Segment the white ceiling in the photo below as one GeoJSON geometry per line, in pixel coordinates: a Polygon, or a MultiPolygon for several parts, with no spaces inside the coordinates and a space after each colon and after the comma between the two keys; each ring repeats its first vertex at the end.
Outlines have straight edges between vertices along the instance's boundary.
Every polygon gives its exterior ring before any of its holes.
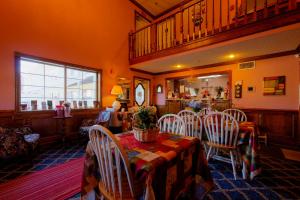
{"type": "Polygon", "coordinates": [[[134,68],[150,72],[155,73],[173,70],[178,70],[177,65],[181,65],[180,69],[209,65],[236,60],[258,56],[293,50],[295,50],[300,43],[300,23],[274,30],[261,33],[254,35],[241,38],[205,47],[174,55],[156,59],[132,65],[131,68],[134,68]],[[227,56],[234,53],[235,57],[233,60],[227,56]]]}

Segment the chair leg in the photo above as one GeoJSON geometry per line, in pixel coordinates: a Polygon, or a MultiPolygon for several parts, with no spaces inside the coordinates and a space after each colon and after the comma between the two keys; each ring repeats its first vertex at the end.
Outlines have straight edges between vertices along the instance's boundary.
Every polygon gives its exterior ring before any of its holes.
{"type": "Polygon", "coordinates": [[[211,151],[212,149],[212,147],[210,145],[207,155],[207,162],[209,160],[211,151]]]}
{"type": "Polygon", "coordinates": [[[231,162],[232,164],[234,178],[236,181],[236,170],[234,156],[232,151],[230,151],[231,162]]]}

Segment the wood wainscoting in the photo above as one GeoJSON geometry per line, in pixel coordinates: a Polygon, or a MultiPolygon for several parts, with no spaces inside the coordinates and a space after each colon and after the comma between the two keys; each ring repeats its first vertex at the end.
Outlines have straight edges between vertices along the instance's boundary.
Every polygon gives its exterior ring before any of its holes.
{"type": "MultiPolygon", "coordinates": [[[[299,120],[298,121],[299,112],[296,110],[285,110],[263,109],[253,109],[247,108],[249,109],[242,109],[246,114],[248,118],[248,121],[252,121],[256,122],[259,126],[263,127],[268,130],[269,134],[268,137],[269,143],[281,145],[285,146],[289,146],[291,148],[296,148],[300,146],[299,120]]],[[[170,110],[169,107],[165,105],[159,105],[157,106],[159,117],[167,113],[173,113],[174,110],[178,111],[173,106],[170,110]]]]}
{"type": "Polygon", "coordinates": [[[13,110],[4,111],[0,111],[0,127],[15,127],[28,126],[41,135],[40,144],[43,146],[47,146],[60,141],[64,138],[68,141],[79,138],[79,128],[83,119],[95,119],[100,111],[97,109],[84,109],[80,110],[72,110],[72,118],[59,119],[55,118],[55,111],[38,111],[20,112],[16,112],[13,110]]]}
{"type": "Polygon", "coordinates": [[[288,146],[292,148],[295,148],[300,145],[299,125],[298,122],[298,110],[282,110],[272,109],[274,110],[268,109],[242,109],[247,115],[249,121],[254,121],[259,125],[267,129],[269,133],[269,139],[270,143],[288,146]]]}

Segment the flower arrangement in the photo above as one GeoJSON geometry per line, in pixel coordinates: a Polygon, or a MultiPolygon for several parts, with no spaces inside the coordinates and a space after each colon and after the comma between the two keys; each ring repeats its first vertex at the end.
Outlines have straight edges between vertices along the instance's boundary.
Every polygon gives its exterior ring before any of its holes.
{"type": "Polygon", "coordinates": [[[133,128],[134,136],[138,141],[143,142],[151,142],[156,140],[159,130],[157,126],[157,123],[156,108],[152,106],[150,107],[140,107],[136,113],[134,114],[133,123],[133,128]]]}
{"type": "Polygon", "coordinates": [[[144,129],[150,129],[156,127],[157,121],[156,112],[156,108],[153,106],[149,107],[140,107],[136,113],[135,112],[134,119],[134,126],[140,129],[146,130],[144,129]]]}

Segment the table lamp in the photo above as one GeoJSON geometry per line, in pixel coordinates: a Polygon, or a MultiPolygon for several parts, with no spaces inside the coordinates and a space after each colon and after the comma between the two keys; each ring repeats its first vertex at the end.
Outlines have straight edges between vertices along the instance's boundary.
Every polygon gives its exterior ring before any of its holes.
{"type": "Polygon", "coordinates": [[[115,110],[119,110],[121,107],[121,105],[119,101],[117,100],[118,96],[123,94],[123,91],[121,86],[119,85],[114,85],[111,91],[112,96],[113,95],[116,95],[117,97],[115,101],[113,102],[112,106],[114,109],[115,110]]]}

